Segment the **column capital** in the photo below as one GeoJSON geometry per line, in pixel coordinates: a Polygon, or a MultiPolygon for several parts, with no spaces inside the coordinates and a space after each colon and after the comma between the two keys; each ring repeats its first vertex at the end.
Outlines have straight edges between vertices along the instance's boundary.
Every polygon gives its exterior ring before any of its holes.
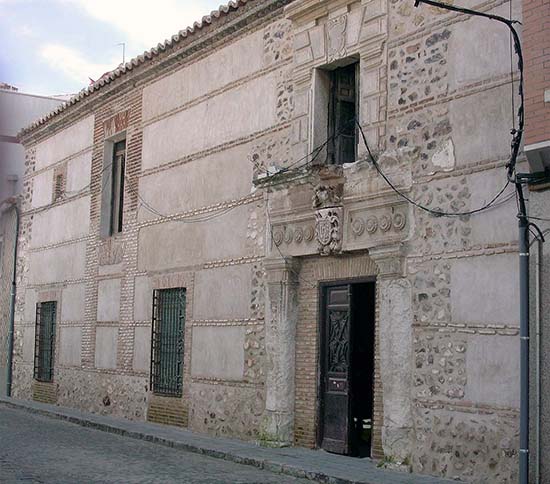
{"type": "Polygon", "coordinates": [[[266,272],[268,284],[280,284],[278,283],[294,284],[298,282],[298,276],[300,268],[300,259],[293,257],[280,257],[276,258],[265,258],[263,264],[266,272]]]}
{"type": "Polygon", "coordinates": [[[405,261],[403,244],[397,244],[373,248],[369,249],[369,257],[377,264],[379,271],[379,276],[383,278],[390,278],[403,277],[405,270],[405,261]]]}

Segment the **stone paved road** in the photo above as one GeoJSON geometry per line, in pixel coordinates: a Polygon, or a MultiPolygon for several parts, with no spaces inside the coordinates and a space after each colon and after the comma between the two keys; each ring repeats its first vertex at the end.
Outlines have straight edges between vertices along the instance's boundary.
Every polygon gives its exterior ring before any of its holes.
{"type": "Polygon", "coordinates": [[[256,468],[170,448],[163,446],[82,427],[77,425],[15,409],[0,407],[0,483],[53,483],[57,484],[88,483],[199,483],[203,484],[226,483],[274,483],[311,484],[311,481],[273,474],[256,468]]]}

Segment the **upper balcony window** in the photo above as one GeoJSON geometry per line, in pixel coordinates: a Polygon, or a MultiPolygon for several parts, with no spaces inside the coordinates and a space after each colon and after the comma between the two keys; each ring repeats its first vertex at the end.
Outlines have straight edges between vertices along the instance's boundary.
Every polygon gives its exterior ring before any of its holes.
{"type": "Polygon", "coordinates": [[[356,161],[357,139],[356,119],[358,111],[357,80],[358,62],[330,71],[330,90],[328,120],[328,143],[327,147],[328,155],[327,161],[331,164],[342,164],[356,161]]]}

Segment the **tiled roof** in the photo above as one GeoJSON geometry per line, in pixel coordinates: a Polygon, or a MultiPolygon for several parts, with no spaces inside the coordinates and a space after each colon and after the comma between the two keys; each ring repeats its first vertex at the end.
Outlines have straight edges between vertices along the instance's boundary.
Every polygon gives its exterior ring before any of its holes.
{"type": "Polygon", "coordinates": [[[19,137],[33,130],[58,114],[64,111],[70,106],[75,104],[111,82],[170,48],[174,47],[178,43],[199,30],[213,23],[219,18],[237,9],[252,0],[230,0],[227,5],[222,5],[216,10],[211,12],[211,14],[203,17],[200,22],[194,22],[194,24],[179,32],[168,39],[126,63],[105,74],[95,82],[72,97],[66,102],[62,104],[54,110],[20,131],[19,137]]]}

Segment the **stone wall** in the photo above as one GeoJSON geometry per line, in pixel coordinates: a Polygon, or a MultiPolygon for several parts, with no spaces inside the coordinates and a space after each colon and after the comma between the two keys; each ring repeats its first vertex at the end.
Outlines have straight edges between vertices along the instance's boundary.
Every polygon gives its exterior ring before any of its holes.
{"type": "Polygon", "coordinates": [[[168,423],[218,435],[257,439],[265,407],[265,274],[263,266],[266,226],[264,197],[252,188],[256,148],[270,135],[289,131],[290,89],[284,78],[291,61],[289,22],[281,17],[283,1],[244,6],[228,20],[221,18],[215,35],[174,62],[160,62],[136,88],[144,73],[136,69],[121,85],[111,86],[71,117],[70,109],[51,122],[56,127],[33,135],[26,143],[29,164],[25,179],[25,197],[16,340],[16,396],[23,398],[47,398],[60,404],[103,414],[168,423]],[[183,286],[186,290],[183,391],[181,399],[155,396],[149,390],[152,290],[183,286]],[[32,381],[35,303],[50,298],[58,301],[54,383],[37,387],[32,381]],[[124,201],[124,226],[122,232],[107,237],[104,231],[105,208],[102,195],[108,183],[109,160],[106,145],[123,137],[127,147],[124,201]],[[62,175],[62,196],[53,192],[62,175]],[[264,109],[257,109],[257,99],[264,96],[264,109]]]}

